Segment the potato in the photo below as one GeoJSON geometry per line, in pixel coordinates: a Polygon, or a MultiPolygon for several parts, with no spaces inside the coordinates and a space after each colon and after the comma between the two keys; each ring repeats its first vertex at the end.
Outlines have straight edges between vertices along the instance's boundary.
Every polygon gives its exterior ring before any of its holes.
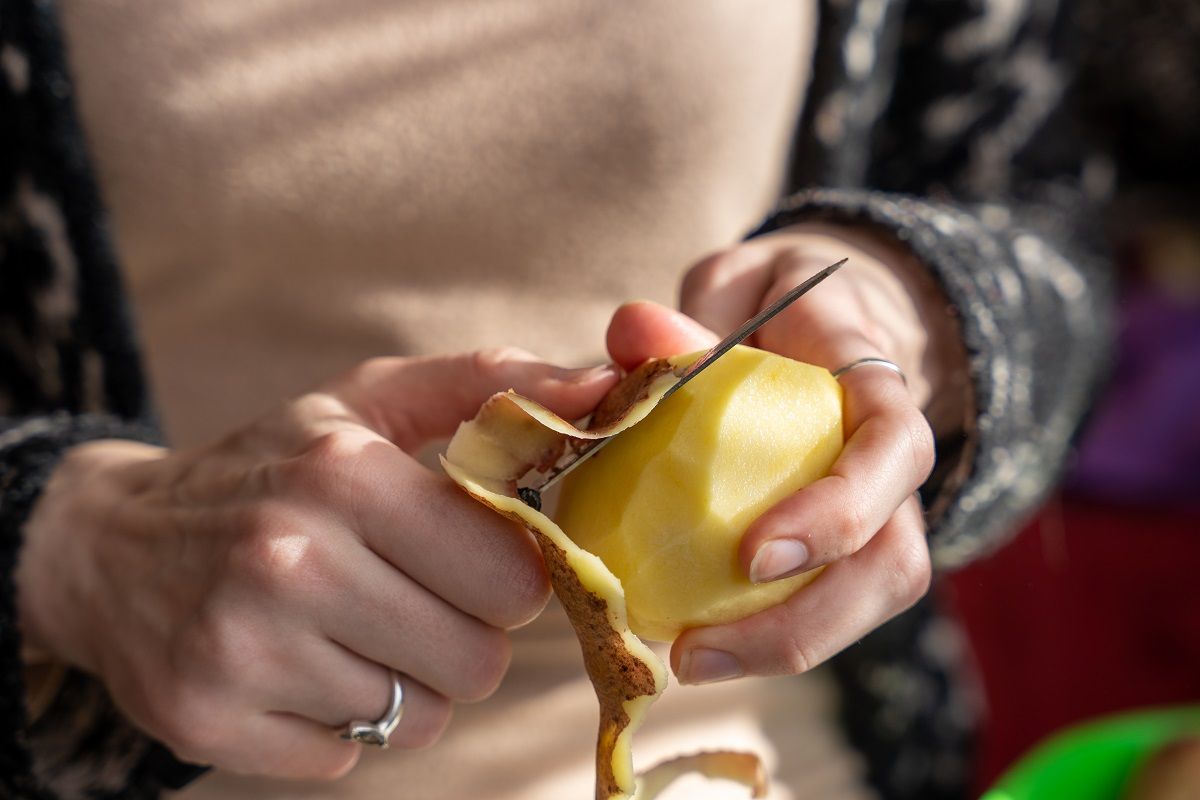
{"type": "Polygon", "coordinates": [[[1131,784],[1127,790],[1126,800],[1193,800],[1200,795],[1200,737],[1188,736],[1170,742],[1158,749],[1139,767],[1131,784]]]}
{"type": "Polygon", "coordinates": [[[827,474],[843,447],[841,387],[827,370],[741,345],[726,354],[565,479],[555,521],[576,544],[599,557],[620,580],[626,595],[631,630],[644,638],[670,642],[685,628],[724,623],[742,618],[780,602],[816,577],[816,570],[774,583],[754,585],[746,577],[737,557],[739,541],[750,523],[776,502],[827,474]]]}
{"type": "MultiPolygon", "coordinates": [[[[599,702],[595,796],[607,800],[653,800],[681,775],[692,772],[742,783],[756,798],[766,795],[766,772],[755,754],[720,750],[680,755],[635,774],[631,738],[667,685],[667,670],[659,657],[631,629],[623,584],[601,559],[575,542],[520,490],[520,481],[533,474],[535,483],[556,466],[561,467],[587,441],[619,436],[598,458],[608,457],[629,432],[657,416],[657,406],[697,356],[650,360],[622,380],[603,400],[584,430],[527,398],[508,391],[490,397],[473,419],[461,423],[440,461],[448,476],[479,502],[527,527],[540,547],[556,593],[579,638],[584,664],[599,702]]],[[[747,440],[729,453],[741,461],[713,463],[709,470],[723,476],[716,490],[733,493],[717,508],[736,513],[736,499],[775,487],[780,497],[790,490],[780,476],[793,474],[797,462],[809,464],[806,452],[787,449],[797,441],[793,430],[782,437],[772,428],[795,413],[798,398],[803,411],[795,424],[807,424],[814,442],[832,435],[806,422],[814,398],[824,393],[808,391],[822,383],[838,397],[833,408],[841,407],[837,384],[825,373],[778,360],[774,368],[759,363],[766,355],[740,351],[724,356],[734,363],[710,367],[726,375],[713,383],[728,396],[738,384],[755,391],[765,385],[768,399],[783,394],[785,399],[743,408],[746,398],[737,398],[731,419],[743,414],[740,437],[757,436],[765,441],[747,440]],[[771,473],[766,483],[748,482],[737,465],[771,473]],[[775,416],[754,423],[752,416],[765,408],[775,416]]],[[[696,401],[708,371],[676,395],[686,410],[713,400],[696,401]]],[[[685,410],[661,440],[669,439],[671,431],[684,431],[691,411],[685,410]]],[[[719,424],[715,434],[723,452],[730,449],[719,424]]],[[[840,449],[840,424],[831,440],[840,449]]],[[[608,506],[602,494],[593,509],[608,506]]],[[[576,510],[586,513],[585,496],[576,510]]],[[[720,400],[710,410],[719,414],[720,400]]]]}

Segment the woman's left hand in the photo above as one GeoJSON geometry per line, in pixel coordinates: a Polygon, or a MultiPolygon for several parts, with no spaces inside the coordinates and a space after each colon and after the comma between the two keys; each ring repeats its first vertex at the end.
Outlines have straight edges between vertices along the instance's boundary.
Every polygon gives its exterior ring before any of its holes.
{"type": "Polygon", "coordinates": [[[922,411],[933,396],[957,398],[933,407],[940,425],[962,419],[967,389],[955,381],[964,371],[960,335],[937,288],[911,256],[876,233],[814,224],[747,242],[704,259],[687,273],[680,293],[683,315],[644,301],[621,307],[610,324],[607,344],[614,359],[627,369],[647,359],[707,348],[779,296],[833,261],[849,257],[845,267],[760,330],[748,344],[833,370],[868,356],[898,363],[908,378],[874,364],[843,373],[846,445],[830,474],[774,506],[755,521],[743,536],[739,556],[742,569],[754,582],[766,582],[827,564],[821,578],[783,603],[735,623],[685,631],[673,644],[671,664],[682,683],[701,683],[749,675],[800,674],[822,662],[916,602],[929,587],[931,568],[922,510],[915,492],[933,469],[934,447],[930,421],[922,411]]]}

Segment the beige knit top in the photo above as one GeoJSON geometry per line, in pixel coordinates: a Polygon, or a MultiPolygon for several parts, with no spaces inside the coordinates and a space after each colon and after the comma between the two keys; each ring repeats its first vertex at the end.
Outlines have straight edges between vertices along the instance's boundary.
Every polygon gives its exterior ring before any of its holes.
{"type": "MultiPolygon", "coordinates": [[[[639,297],[672,304],[679,277],[690,262],[737,239],[767,211],[777,195],[809,68],[815,9],[813,0],[338,0],[61,0],[85,125],[138,320],[154,388],[171,440],[179,446],[207,441],[339,370],[373,355],[439,353],[513,343],[570,366],[601,362],[606,319],[618,303],[639,297]]],[[[517,634],[512,670],[496,697],[460,710],[443,740],[427,751],[371,753],[347,779],[332,785],[299,785],[212,773],[180,795],[189,798],[324,797],[555,800],[590,796],[595,705],[565,618],[556,607],[517,634]]],[[[828,721],[831,699],[820,676],[668,691],[636,742],[642,764],[688,749],[750,747],[766,755],[777,777],[774,798],[857,797],[855,770],[828,721]]],[[[727,785],[680,784],[675,797],[740,796],[727,785]]]]}

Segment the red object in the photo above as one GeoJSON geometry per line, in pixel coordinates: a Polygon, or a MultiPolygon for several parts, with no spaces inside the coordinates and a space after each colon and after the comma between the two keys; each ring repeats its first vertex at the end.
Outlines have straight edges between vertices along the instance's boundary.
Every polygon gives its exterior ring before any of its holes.
{"type": "Polygon", "coordinates": [[[961,618],[981,672],[987,712],[978,773],[979,787],[985,787],[1040,739],[1066,726],[1093,716],[1145,706],[1200,701],[1200,509],[1168,511],[1113,506],[1058,497],[1003,550],[950,576],[949,595],[961,618]]]}

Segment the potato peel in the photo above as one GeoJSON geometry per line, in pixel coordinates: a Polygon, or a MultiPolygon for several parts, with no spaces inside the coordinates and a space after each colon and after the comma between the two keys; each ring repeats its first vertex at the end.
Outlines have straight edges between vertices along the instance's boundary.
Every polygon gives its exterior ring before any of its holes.
{"type": "MultiPolygon", "coordinates": [[[[625,596],[620,582],[598,557],[579,547],[548,517],[517,498],[517,481],[531,470],[546,471],[568,451],[588,441],[625,431],[647,416],[696,356],[649,361],[629,375],[609,393],[592,415],[592,425],[583,430],[538,404],[511,391],[491,396],[473,420],[461,424],[441,461],[446,473],[475,499],[530,529],[541,549],[554,588],[579,638],[586,669],[599,701],[600,713],[596,760],[596,800],[634,797],[639,783],[633,772],[631,737],[652,704],[666,687],[667,671],[661,660],[628,627],[625,596]]],[[[730,777],[753,787],[759,784],[745,754],[707,753],[667,762],[646,775],[654,794],[637,794],[648,800],[682,773],[697,770],[716,777],[730,777]]]]}
{"type": "Polygon", "coordinates": [[[479,501],[527,527],[535,536],[548,568],[551,582],[574,628],[582,649],[586,670],[594,686],[600,707],[597,759],[596,797],[600,800],[632,797],[634,784],[630,738],[652,702],[662,693],[667,681],[666,669],[659,658],[628,629],[624,596],[619,581],[598,558],[575,545],[552,520],[512,496],[497,493],[471,479],[469,473],[444,459],[442,463],[448,475],[479,501]]]}
{"type": "Polygon", "coordinates": [[[688,773],[699,773],[710,779],[724,779],[743,784],[750,790],[752,798],[765,798],[767,790],[767,776],[765,767],[757,754],[731,751],[711,751],[680,756],[657,764],[639,777],[633,800],[654,800],[676,780],[688,773]]]}

